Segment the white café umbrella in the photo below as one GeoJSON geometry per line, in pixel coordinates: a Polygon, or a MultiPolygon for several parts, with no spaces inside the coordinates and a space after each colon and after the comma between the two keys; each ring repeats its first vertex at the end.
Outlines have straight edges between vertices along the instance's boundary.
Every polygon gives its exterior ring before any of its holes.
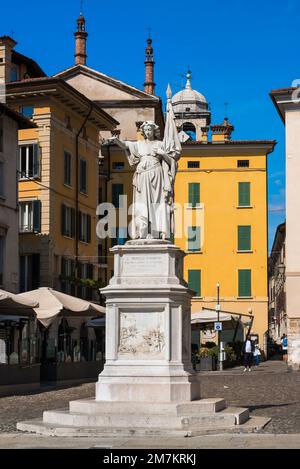
{"type": "Polygon", "coordinates": [[[63,311],[69,315],[79,315],[77,316],[85,315],[92,316],[98,313],[103,315],[105,312],[105,308],[92,302],[80,299],[76,297],[59,292],[48,287],[43,287],[25,293],[21,295],[32,300],[36,300],[39,305],[34,309],[37,315],[37,318],[46,328],[50,326],[57,316],[63,311]]]}
{"type": "Polygon", "coordinates": [[[0,289],[0,311],[1,317],[3,314],[8,315],[34,315],[34,308],[40,304],[34,299],[27,298],[24,294],[14,294],[0,289]]]}

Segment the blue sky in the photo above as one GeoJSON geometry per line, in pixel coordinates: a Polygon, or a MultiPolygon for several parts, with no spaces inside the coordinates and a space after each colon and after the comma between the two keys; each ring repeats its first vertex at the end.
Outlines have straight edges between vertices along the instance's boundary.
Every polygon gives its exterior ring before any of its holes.
{"type": "MultiPolygon", "coordinates": [[[[235,128],[233,139],[275,139],[279,142],[274,153],[269,156],[269,242],[271,247],[276,226],[285,219],[284,204],[285,177],[284,172],[284,127],[268,95],[271,89],[290,86],[293,80],[300,78],[300,57],[298,49],[300,12],[298,0],[254,0],[247,2],[240,0],[216,0],[212,2],[193,0],[186,2],[174,0],[129,1],[115,0],[110,2],[99,0],[84,0],[83,11],[87,19],[88,43],[88,65],[141,89],[144,81],[144,50],[148,27],[151,27],[156,60],[155,79],[157,85],[156,92],[165,100],[165,91],[169,81],[174,93],[179,90],[184,81],[182,77],[189,66],[192,71],[192,86],[204,94],[211,105],[213,123],[220,123],[225,114],[225,102],[229,102],[228,115],[235,128]]],[[[1,0],[1,34],[12,34],[18,43],[17,50],[35,59],[49,76],[74,64],[74,37],[75,24],[80,8],[80,0],[52,0],[48,3],[37,0],[5,2],[1,0]]]]}

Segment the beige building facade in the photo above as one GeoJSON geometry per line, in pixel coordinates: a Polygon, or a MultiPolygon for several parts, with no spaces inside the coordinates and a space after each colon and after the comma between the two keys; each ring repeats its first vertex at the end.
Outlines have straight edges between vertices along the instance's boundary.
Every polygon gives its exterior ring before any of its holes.
{"type": "Polygon", "coordinates": [[[288,353],[288,363],[291,368],[296,370],[300,370],[300,245],[299,241],[300,221],[299,217],[300,209],[299,184],[300,176],[300,111],[299,88],[286,88],[284,89],[273,90],[270,94],[274,104],[285,126],[286,138],[286,273],[286,297],[287,319],[288,353]]]}

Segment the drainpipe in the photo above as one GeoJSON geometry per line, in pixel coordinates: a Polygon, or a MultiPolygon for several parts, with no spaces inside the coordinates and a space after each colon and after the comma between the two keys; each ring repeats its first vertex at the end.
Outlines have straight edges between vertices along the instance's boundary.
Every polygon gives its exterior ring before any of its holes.
{"type": "Polygon", "coordinates": [[[77,277],[78,271],[79,237],[79,229],[78,231],[79,223],[79,137],[91,114],[93,109],[93,104],[91,101],[89,111],[75,137],[75,277],[77,277]]]}

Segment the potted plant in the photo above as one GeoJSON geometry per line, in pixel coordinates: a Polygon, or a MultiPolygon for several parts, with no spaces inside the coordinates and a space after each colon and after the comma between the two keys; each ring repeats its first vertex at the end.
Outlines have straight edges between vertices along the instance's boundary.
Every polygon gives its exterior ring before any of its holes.
{"type": "Polygon", "coordinates": [[[216,368],[216,363],[217,355],[214,349],[217,347],[211,348],[205,347],[201,347],[198,355],[200,363],[196,365],[196,370],[203,371],[214,371],[216,368]]]}

